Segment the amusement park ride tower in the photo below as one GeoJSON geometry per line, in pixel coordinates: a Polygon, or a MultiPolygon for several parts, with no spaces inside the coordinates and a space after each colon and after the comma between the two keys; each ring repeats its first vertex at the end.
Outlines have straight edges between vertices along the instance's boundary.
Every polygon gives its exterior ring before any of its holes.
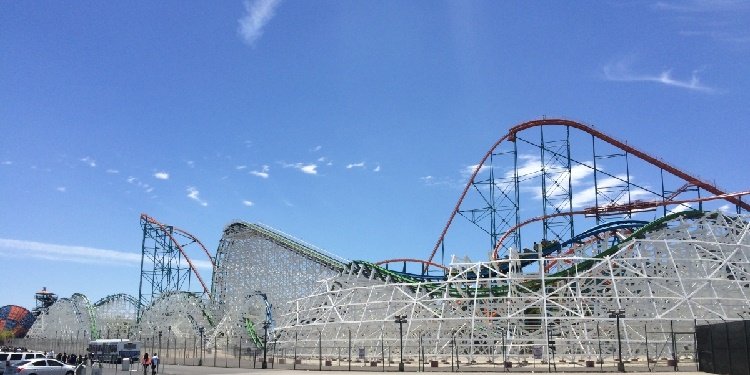
{"type": "Polygon", "coordinates": [[[47,287],[43,287],[40,291],[36,292],[35,295],[36,306],[32,311],[33,315],[38,317],[40,315],[47,312],[50,306],[52,306],[58,299],[57,295],[51,292],[47,291],[47,287]]]}

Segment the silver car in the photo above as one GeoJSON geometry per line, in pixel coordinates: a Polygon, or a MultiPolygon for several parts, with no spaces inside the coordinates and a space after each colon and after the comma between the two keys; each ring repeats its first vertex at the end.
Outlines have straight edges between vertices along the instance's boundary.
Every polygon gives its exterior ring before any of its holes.
{"type": "Polygon", "coordinates": [[[11,367],[10,374],[26,374],[30,375],[34,374],[39,375],[73,375],[75,371],[75,367],[71,365],[68,365],[54,359],[33,359],[35,360],[23,361],[11,367]]]}

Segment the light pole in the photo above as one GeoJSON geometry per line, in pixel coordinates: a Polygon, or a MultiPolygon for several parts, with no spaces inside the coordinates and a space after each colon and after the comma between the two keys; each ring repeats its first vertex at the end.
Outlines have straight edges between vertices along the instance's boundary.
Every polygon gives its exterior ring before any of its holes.
{"type": "Polygon", "coordinates": [[[505,342],[506,334],[507,330],[504,328],[501,329],[502,337],[502,347],[503,365],[504,371],[508,372],[508,365],[506,353],[506,346],[505,342]]]}
{"type": "Polygon", "coordinates": [[[620,319],[625,317],[625,310],[621,308],[617,309],[612,309],[608,310],[609,318],[615,318],[616,320],[617,333],[618,347],[618,372],[625,372],[625,368],[622,359],[622,352],[620,330],[620,319]]]}
{"type": "Polygon", "coordinates": [[[204,327],[202,326],[199,327],[200,340],[200,344],[201,352],[198,366],[202,366],[204,351],[203,343],[204,327]]]}
{"type": "Polygon", "coordinates": [[[268,333],[268,329],[271,325],[271,321],[265,320],[262,325],[264,329],[264,335],[263,354],[262,369],[266,369],[267,367],[267,353],[268,333]]]}
{"type": "MultiPolygon", "coordinates": [[[[166,357],[169,357],[170,344],[171,332],[171,326],[168,326],[168,331],[167,344],[166,353],[166,357]]],[[[176,344],[175,345],[176,347],[176,344]]]]}
{"type": "Polygon", "coordinates": [[[405,315],[396,315],[395,318],[394,322],[398,324],[399,324],[400,330],[400,355],[399,372],[404,372],[403,351],[403,324],[408,322],[407,321],[407,316],[405,315]]]}

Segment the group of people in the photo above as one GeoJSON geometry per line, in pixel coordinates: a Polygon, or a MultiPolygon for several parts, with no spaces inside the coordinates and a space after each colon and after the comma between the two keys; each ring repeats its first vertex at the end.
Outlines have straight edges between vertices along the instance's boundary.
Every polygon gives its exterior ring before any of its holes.
{"type": "Polygon", "coordinates": [[[150,366],[152,375],[157,374],[159,367],[159,359],[158,354],[154,353],[154,355],[150,358],[148,353],[145,353],[141,362],[143,366],[143,375],[147,375],[147,371],[150,366]]]}
{"type": "Polygon", "coordinates": [[[53,358],[59,361],[67,364],[76,365],[82,363],[86,359],[84,355],[76,354],[59,353],[55,354],[54,350],[49,352],[45,352],[45,357],[49,358],[53,358]]]}

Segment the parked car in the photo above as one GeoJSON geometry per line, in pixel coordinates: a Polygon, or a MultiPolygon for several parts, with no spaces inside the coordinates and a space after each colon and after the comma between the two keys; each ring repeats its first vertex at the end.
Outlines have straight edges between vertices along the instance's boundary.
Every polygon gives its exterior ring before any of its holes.
{"type": "Polygon", "coordinates": [[[8,362],[12,365],[17,364],[22,361],[25,361],[40,358],[44,358],[44,354],[39,352],[10,352],[8,353],[0,353],[0,375],[5,374],[10,374],[10,371],[6,371],[6,362],[8,362]]]}
{"type": "Polygon", "coordinates": [[[73,375],[75,372],[75,367],[71,365],[68,365],[54,359],[33,359],[35,360],[23,361],[11,366],[8,372],[10,374],[27,374],[50,375],[73,375]]]}

